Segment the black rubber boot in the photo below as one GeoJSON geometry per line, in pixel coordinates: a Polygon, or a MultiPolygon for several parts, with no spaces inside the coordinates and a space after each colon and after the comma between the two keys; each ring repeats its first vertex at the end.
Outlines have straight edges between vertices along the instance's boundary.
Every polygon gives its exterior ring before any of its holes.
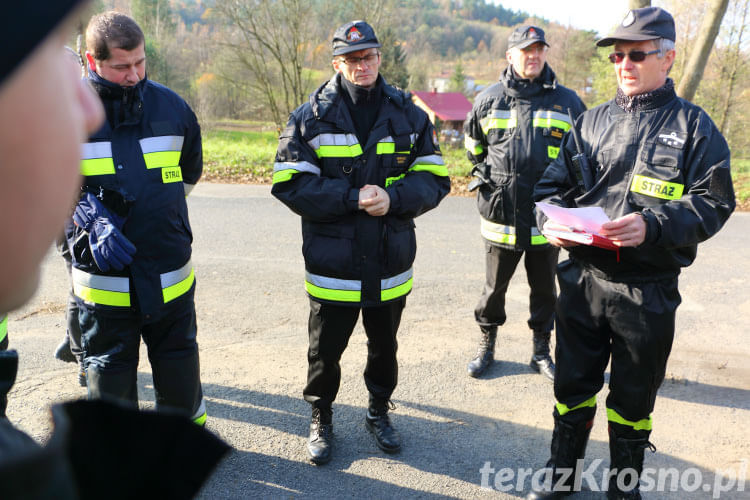
{"type": "Polygon", "coordinates": [[[324,464],[330,461],[332,456],[332,441],[333,437],[332,414],[332,409],[328,408],[322,408],[313,407],[309,436],[307,444],[307,450],[309,458],[313,463],[319,465],[324,464]]]}
{"type": "Polygon", "coordinates": [[[55,358],[60,361],[74,363],[78,361],[76,357],[71,350],[70,341],[68,334],[66,333],[65,337],[57,347],[54,354],[55,358]]]}
{"type": "Polygon", "coordinates": [[[572,423],[564,421],[555,413],[555,424],[551,444],[551,455],[546,467],[552,470],[552,479],[551,484],[545,484],[543,489],[533,491],[527,495],[526,500],[550,500],[564,498],[577,492],[574,488],[575,469],[578,460],[584,459],[585,451],[593,424],[594,410],[577,410],[586,412],[585,419],[572,423]],[[563,483],[560,492],[554,489],[561,475],[556,471],[563,468],[571,468],[574,472],[569,475],[569,480],[563,483]]]}
{"type": "Polygon", "coordinates": [[[611,474],[607,494],[607,500],[640,500],[639,479],[643,469],[644,454],[646,447],[655,453],[656,449],[648,440],[649,431],[632,431],[642,436],[631,438],[627,438],[617,435],[616,431],[611,424],[609,428],[610,464],[611,474]]]}
{"type": "Polygon", "coordinates": [[[478,350],[475,358],[470,361],[467,367],[468,374],[472,377],[476,378],[480,376],[494,360],[494,353],[497,331],[497,327],[480,327],[481,333],[478,350]]]}
{"type": "Polygon", "coordinates": [[[550,332],[533,332],[533,342],[534,350],[529,366],[535,371],[545,376],[550,380],[554,380],[555,366],[550,356],[550,332]]]}
{"type": "Polygon", "coordinates": [[[401,450],[401,442],[399,434],[393,427],[390,421],[388,414],[389,409],[395,409],[395,405],[390,400],[371,397],[365,423],[367,430],[372,433],[375,438],[377,446],[386,453],[395,453],[401,450]]]}

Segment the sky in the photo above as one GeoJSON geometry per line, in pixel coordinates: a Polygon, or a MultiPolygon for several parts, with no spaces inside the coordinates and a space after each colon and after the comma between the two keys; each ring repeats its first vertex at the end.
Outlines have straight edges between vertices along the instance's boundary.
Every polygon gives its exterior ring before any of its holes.
{"type": "Polygon", "coordinates": [[[557,22],[565,26],[569,25],[581,29],[594,30],[602,37],[608,34],[614,26],[620,23],[628,11],[628,0],[494,0],[494,3],[499,4],[506,8],[517,11],[522,11],[557,22]]]}

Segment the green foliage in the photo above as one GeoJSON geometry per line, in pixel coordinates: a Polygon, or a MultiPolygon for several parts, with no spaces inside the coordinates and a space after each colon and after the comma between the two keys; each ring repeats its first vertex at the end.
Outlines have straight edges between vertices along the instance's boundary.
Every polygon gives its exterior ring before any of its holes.
{"type": "Polygon", "coordinates": [[[456,63],[453,74],[450,79],[449,88],[448,86],[449,91],[454,92],[464,92],[466,86],[465,82],[466,78],[461,61],[460,60],[456,63]]]}
{"type": "Polygon", "coordinates": [[[739,203],[747,204],[750,203],[750,159],[744,159],[740,160],[733,160],[731,165],[732,171],[732,175],[736,198],[739,203]]]}
{"type": "Polygon", "coordinates": [[[396,38],[394,30],[390,28],[383,28],[377,35],[382,46],[380,50],[382,54],[381,61],[381,65],[379,71],[388,83],[395,85],[401,88],[407,88],[409,81],[409,73],[406,66],[406,57],[401,47],[401,42],[396,38]]]}
{"type": "Polygon", "coordinates": [[[614,98],[617,88],[617,81],[613,66],[607,57],[611,50],[611,46],[598,49],[591,61],[590,71],[591,77],[591,87],[592,91],[582,97],[588,109],[614,98]]]}
{"type": "Polygon", "coordinates": [[[277,132],[271,131],[246,131],[210,130],[203,133],[203,145],[204,169],[207,174],[226,178],[243,177],[258,181],[264,180],[268,181],[272,176],[274,158],[278,140],[277,132]]]}

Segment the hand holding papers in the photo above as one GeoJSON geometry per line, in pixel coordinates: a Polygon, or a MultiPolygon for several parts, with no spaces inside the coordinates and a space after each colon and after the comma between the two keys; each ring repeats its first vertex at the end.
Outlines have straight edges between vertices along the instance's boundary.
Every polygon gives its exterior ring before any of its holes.
{"type": "Polygon", "coordinates": [[[545,236],[576,243],[595,246],[611,250],[619,251],[619,247],[611,240],[600,234],[602,224],[609,222],[609,218],[600,207],[564,208],[541,202],[535,204],[544,213],[553,224],[546,224],[542,231],[545,236]]]}

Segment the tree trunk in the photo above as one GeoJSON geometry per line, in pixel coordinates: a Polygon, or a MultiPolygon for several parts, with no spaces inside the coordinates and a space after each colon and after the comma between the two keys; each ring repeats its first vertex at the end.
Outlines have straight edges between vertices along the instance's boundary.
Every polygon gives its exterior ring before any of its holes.
{"type": "Polygon", "coordinates": [[[629,0],[628,5],[630,10],[651,6],[651,1],[649,0],[629,0]]]}
{"type": "Polygon", "coordinates": [[[741,21],[737,38],[737,42],[732,53],[729,67],[730,71],[728,77],[728,88],[722,110],[718,126],[720,132],[724,134],[728,119],[736,83],[738,70],[741,65],[741,57],[743,41],[743,36],[748,14],[748,9],[750,5],[750,1],[745,0],[744,7],[742,13],[741,21]]]}
{"type": "Polygon", "coordinates": [[[693,49],[690,59],[687,63],[684,72],[685,77],[681,80],[677,89],[677,94],[681,97],[689,101],[693,99],[703,75],[705,67],[723,18],[728,6],[729,0],[712,0],[711,4],[703,21],[700,32],[693,49]]]}

